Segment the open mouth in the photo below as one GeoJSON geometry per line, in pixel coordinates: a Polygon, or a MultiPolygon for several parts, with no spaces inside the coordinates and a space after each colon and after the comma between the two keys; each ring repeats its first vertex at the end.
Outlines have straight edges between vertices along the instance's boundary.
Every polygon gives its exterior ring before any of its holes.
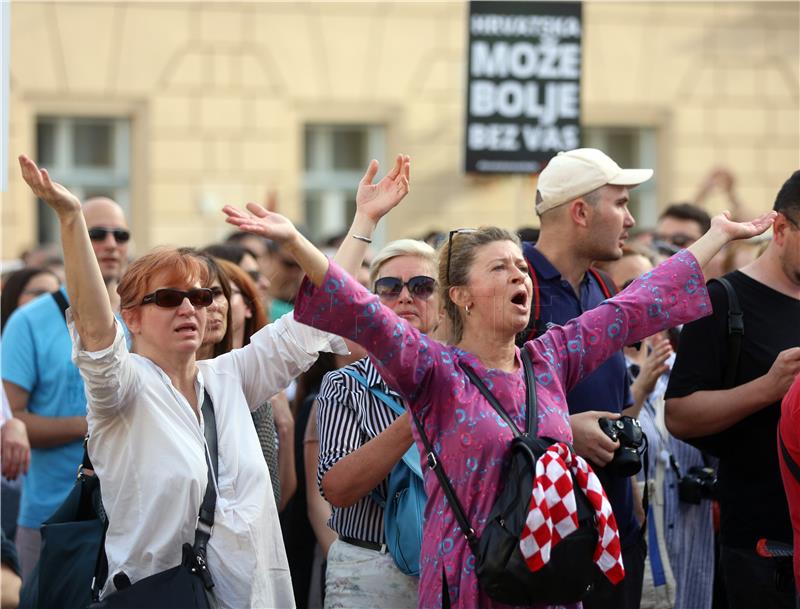
{"type": "Polygon", "coordinates": [[[512,304],[525,308],[527,306],[528,298],[528,294],[524,291],[518,291],[511,299],[512,304]]]}
{"type": "Polygon", "coordinates": [[[196,333],[198,328],[197,324],[189,322],[182,324],[175,328],[175,332],[180,333],[188,334],[189,333],[196,333]]]}

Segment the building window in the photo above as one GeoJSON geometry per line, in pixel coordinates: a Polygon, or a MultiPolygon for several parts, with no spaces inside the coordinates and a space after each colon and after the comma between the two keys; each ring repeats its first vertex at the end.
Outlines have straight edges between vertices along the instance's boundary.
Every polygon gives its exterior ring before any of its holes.
{"type": "Polygon", "coordinates": [[[653,178],[631,190],[629,207],[639,227],[647,228],[655,226],[658,215],[658,206],[656,181],[658,176],[657,165],[657,132],[655,128],[615,127],[585,127],[582,132],[584,146],[602,150],[624,168],[651,168],[655,170],[653,178]]]}
{"type": "MultiPolygon", "coordinates": [[[[37,120],[37,159],[40,165],[47,168],[52,178],[61,183],[82,200],[98,196],[108,197],[119,203],[130,218],[130,122],[127,118],[40,116],[37,120]]],[[[41,199],[38,203],[38,238],[40,243],[53,243],[59,241],[58,220],[41,199]]]]}
{"type": "Polygon", "coordinates": [[[304,133],[304,165],[303,186],[306,224],[314,239],[321,240],[346,232],[355,210],[355,199],[357,188],[369,161],[374,158],[382,160],[385,148],[383,127],[371,125],[353,125],[307,124],[304,133]]]}

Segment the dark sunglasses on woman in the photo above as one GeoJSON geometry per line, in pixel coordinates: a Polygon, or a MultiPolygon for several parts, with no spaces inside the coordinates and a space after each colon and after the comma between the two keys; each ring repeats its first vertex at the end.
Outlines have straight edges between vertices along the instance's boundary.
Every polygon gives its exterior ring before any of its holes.
{"type": "Polygon", "coordinates": [[[410,294],[415,298],[422,300],[427,300],[432,296],[436,288],[436,282],[432,277],[426,276],[414,276],[404,283],[401,278],[393,277],[382,277],[375,282],[374,291],[381,299],[388,300],[394,300],[399,297],[404,287],[407,287],[410,294]]]}
{"type": "Polygon", "coordinates": [[[122,229],[102,227],[93,227],[88,229],[89,238],[93,241],[104,241],[109,233],[111,233],[117,243],[126,243],[130,238],[130,233],[127,229],[122,229]]]}
{"type": "Polygon", "coordinates": [[[194,307],[207,307],[213,303],[213,293],[211,289],[205,288],[198,288],[185,291],[169,288],[161,288],[145,296],[140,304],[144,305],[153,303],[160,307],[167,308],[174,308],[180,306],[186,297],[194,307]]]}

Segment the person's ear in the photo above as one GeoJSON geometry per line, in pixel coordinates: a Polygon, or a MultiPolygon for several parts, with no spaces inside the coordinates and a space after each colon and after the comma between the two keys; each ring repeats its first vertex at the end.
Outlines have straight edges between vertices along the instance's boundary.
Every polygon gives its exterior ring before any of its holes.
{"type": "Polygon", "coordinates": [[[786,239],[787,232],[791,230],[790,222],[787,219],[782,213],[778,213],[775,219],[772,227],[773,239],[777,245],[782,246],[786,239]]]}
{"type": "Polygon", "coordinates": [[[578,226],[588,228],[591,217],[592,210],[590,205],[583,199],[579,198],[568,204],[568,213],[573,223],[578,226]]]}
{"type": "Polygon", "coordinates": [[[140,307],[135,307],[131,308],[126,308],[121,310],[121,316],[126,326],[131,334],[138,334],[141,330],[141,312],[140,307]]]}
{"type": "Polygon", "coordinates": [[[465,286],[451,286],[449,289],[449,295],[452,302],[460,309],[461,309],[472,304],[472,298],[469,289],[465,286]]]}

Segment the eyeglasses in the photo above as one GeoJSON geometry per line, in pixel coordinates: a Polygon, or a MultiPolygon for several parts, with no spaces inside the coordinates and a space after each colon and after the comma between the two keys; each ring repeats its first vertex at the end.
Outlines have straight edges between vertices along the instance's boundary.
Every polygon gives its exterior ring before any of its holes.
{"type": "Polygon", "coordinates": [[[400,295],[404,287],[407,287],[410,294],[415,298],[421,300],[427,300],[432,296],[436,288],[436,282],[432,277],[426,276],[414,276],[404,283],[401,278],[393,277],[382,277],[375,282],[374,291],[381,299],[391,301],[396,300],[400,295]]]}
{"type": "Polygon", "coordinates": [[[246,271],[246,272],[250,277],[253,281],[253,282],[257,284],[261,279],[261,272],[258,270],[248,270],[250,271],[246,271]]]}
{"type": "Polygon", "coordinates": [[[167,308],[174,308],[180,306],[183,302],[183,300],[188,298],[189,302],[195,307],[207,307],[212,304],[214,297],[214,293],[212,289],[204,288],[198,288],[185,291],[169,288],[161,288],[145,296],[140,304],[144,305],[153,303],[160,307],[167,308]]]}
{"type": "Polygon", "coordinates": [[[93,241],[104,241],[109,233],[113,234],[114,238],[117,243],[126,243],[130,238],[130,231],[124,229],[101,227],[93,227],[88,229],[89,238],[93,241]]]}
{"type": "Polygon", "coordinates": [[[459,228],[461,229],[450,230],[448,237],[448,253],[446,271],[446,275],[447,283],[450,284],[450,272],[452,252],[452,240],[454,235],[472,233],[477,231],[477,229],[471,228],[459,228]]]}

